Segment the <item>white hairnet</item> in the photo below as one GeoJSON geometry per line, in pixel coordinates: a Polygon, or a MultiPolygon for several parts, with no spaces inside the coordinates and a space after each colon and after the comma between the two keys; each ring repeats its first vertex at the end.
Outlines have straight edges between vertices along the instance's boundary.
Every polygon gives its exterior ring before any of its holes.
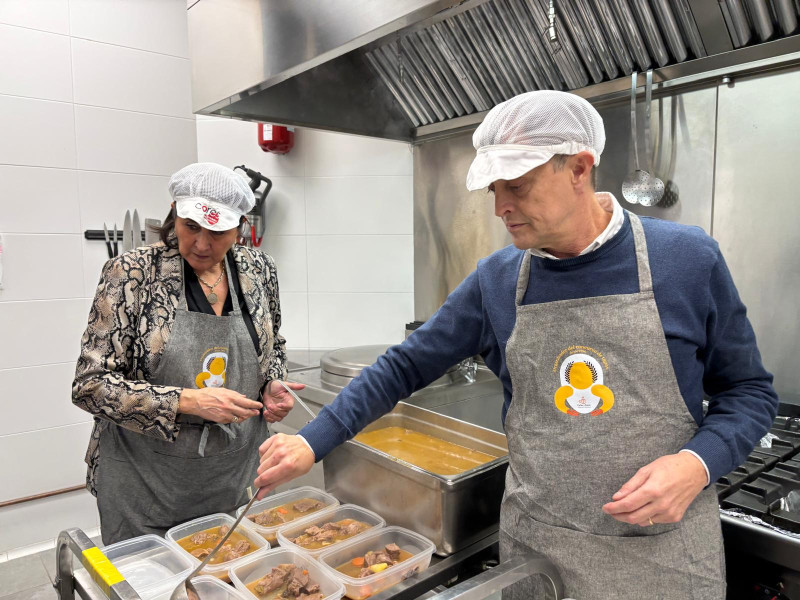
{"type": "Polygon", "coordinates": [[[590,152],[598,165],[605,143],[605,134],[602,118],[590,103],[579,96],[565,92],[544,90],[525,93],[514,97],[492,108],[473,135],[473,145],[478,152],[470,167],[465,184],[470,191],[485,188],[498,179],[512,180],[545,163],[557,154],[573,155],[583,151],[590,152]]]}
{"type": "Polygon", "coordinates": [[[215,231],[226,231],[238,226],[242,216],[249,212],[255,205],[255,197],[246,180],[227,167],[214,163],[194,163],[183,168],[174,174],[169,181],[169,190],[176,205],[178,217],[191,219],[208,229],[215,231]]]}

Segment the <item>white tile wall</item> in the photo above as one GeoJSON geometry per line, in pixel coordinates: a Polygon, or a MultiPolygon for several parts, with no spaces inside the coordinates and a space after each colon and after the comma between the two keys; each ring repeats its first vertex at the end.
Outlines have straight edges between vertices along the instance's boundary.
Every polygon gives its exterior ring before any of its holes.
{"type": "Polygon", "coordinates": [[[0,165],[0,194],[3,210],[0,220],[0,231],[15,233],[79,233],[81,229],[78,195],[78,175],[74,170],[0,165]],[[28,209],[33,206],[37,207],[36,212],[28,209]]]}
{"type": "Polygon", "coordinates": [[[69,7],[71,33],[73,37],[87,39],[187,58],[189,55],[186,4],[184,0],[116,0],[112,1],[96,0],[70,0],[69,7]]]}
{"type": "Polygon", "coordinates": [[[308,265],[306,253],[306,236],[294,235],[296,236],[274,236],[265,238],[260,249],[272,256],[275,261],[278,274],[279,286],[281,294],[285,292],[306,292],[308,288],[308,265]]]}
{"type": "Polygon", "coordinates": [[[78,165],[80,169],[156,175],[170,175],[184,166],[196,160],[196,132],[194,119],[187,119],[138,113],[121,110],[75,105],[75,112],[78,165]]]}
{"type": "Polygon", "coordinates": [[[191,110],[191,67],[188,59],[79,39],[74,39],[71,44],[75,86],[75,103],[189,118],[193,118],[191,110]]]}
{"type": "Polygon", "coordinates": [[[275,258],[278,269],[283,317],[282,332],[290,349],[333,348],[349,345],[398,342],[404,337],[404,325],[413,319],[413,202],[411,150],[408,144],[305,129],[296,130],[295,147],[285,156],[265,154],[258,148],[255,123],[205,117],[197,119],[199,160],[219,162],[231,166],[245,164],[271,178],[275,186],[267,199],[266,237],[261,248],[275,258]]]}
{"type": "Polygon", "coordinates": [[[413,292],[413,237],[409,235],[322,235],[308,237],[308,282],[310,292],[413,292]]]}
{"type": "Polygon", "coordinates": [[[0,422],[0,437],[7,435],[87,422],[93,419],[90,415],[72,404],[70,391],[75,372],[75,364],[71,362],[10,369],[0,369],[0,387],[3,391],[1,402],[4,417],[0,422]]]}
{"type": "Polygon", "coordinates": [[[0,437],[0,456],[25,457],[21,460],[6,460],[0,467],[0,479],[5,483],[0,492],[0,501],[24,497],[53,490],[62,489],[81,484],[85,479],[86,466],[83,462],[92,425],[88,423],[79,423],[0,437]]]}
{"type": "Polygon", "coordinates": [[[221,118],[197,118],[198,144],[198,160],[203,161],[215,162],[231,167],[243,164],[263,173],[271,178],[275,176],[304,176],[304,151],[308,130],[295,130],[295,148],[287,154],[279,155],[263,152],[258,145],[257,123],[221,118]]]}
{"type": "Polygon", "coordinates": [[[410,176],[331,177],[307,177],[305,189],[308,234],[349,234],[370,233],[393,234],[413,234],[413,205],[409,201],[413,193],[410,176]]]}
{"type": "Polygon", "coordinates": [[[280,296],[282,321],[280,333],[286,340],[287,348],[309,348],[309,317],[308,294],[304,292],[285,292],[281,291],[280,296]]]}
{"type": "Polygon", "coordinates": [[[77,234],[5,234],[4,241],[3,264],[4,268],[3,287],[0,291],[0,301],[38,300],[80,298],[84,295],[81,235],[77,234]]]}
{"type": "Polygon", "coordinates": [[[0,25],[0,54],[3,58],[3,67],[0,71],[0,93],[21,96],[62,101],[72,101],[72,87],[69,37],[14,26],[0,25]]]}
{"type": "Polygon", "coordinates": [[[323,131],[309,130],[305,132],[306,171],[305,175],[312,177],[382,175],[412,175],[413,169],[411,146],[405,143],[323,131]]]}
{"type": "Polygon", "coordinates": [[[0,95],[0,164],[72,168],[76,166],[74,117],[72,104],[45,100],[0,95]]]}
{"type": "MultiPolygon", "coordinates": [[[[0,462],[3,500],[82,484],[85,477],[84,457],[91,417],[71,404],[71,383],[89,308],[106,251],[103,242],[84,240],[84,229],[102,229],[103,222],[122,224],[125,208],[138,209],[141,217],[164,218],[170,199],[166,188],[169,174],[196,159],[196,129],[191,107],[186,8],[183,0],[0,0],[0,231],[4,238],[4,289],[0,291],[0,390],[0,403],[6,416],[0,424],[0,456],[16,458],[0,462]]],[[[0,509],[0,555],[15,556],[51,539],[61,530],[75,525],[89,530],[99,525],[94,500],[84,491],[0,509]]]]}
{"type": "Polygon", "coordinates": [[[398,343],[404,339],[405,324],[413,320],[413,293],[382,294],[378,293],[309,293],[309,342],[311,348],[335,348],[349,346],[390,343],[398,343]]]}
{"type": "Polygon", "coordinates": [[[69,34],[69,9],[68,0],[3,0],[0,4],[0,23],[5,23],[40,30],[64,34],[69,34]]]}
{"type": "MultiPolygon", "coordinates": [[[[97,526],[99,522],[95,499],[88,491],[82,490],[13,506],[0,510],[0,550],[5,551],[30,545],[34,543],[52,540],[64,529],[78,527],[87,532],[97,526]]],[[[72,485],[79,485],[82,481],[76,481],[72,485]]]]}
{"type": "Polygon", "coordinates": [[[0,329],[3,333],[3,344],[0,344],[0,364],[5,368],[12,368],[75,361],[79,353],[80,339],[86,327],[89,306],[87,299],[68,299],[63,300],[0,302],[0,329]]]}

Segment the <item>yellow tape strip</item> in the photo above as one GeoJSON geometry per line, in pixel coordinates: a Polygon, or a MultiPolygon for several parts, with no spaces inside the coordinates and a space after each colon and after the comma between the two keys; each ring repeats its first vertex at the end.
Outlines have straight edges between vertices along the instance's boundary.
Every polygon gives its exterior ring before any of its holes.
{"type": "Polygon", "coordinates": [[[110,595],[110,587],[124,580],[123,576],[101,551],[98,547],[93,547],[83,551],[84,560],[83,563],[90,572],[93,579],[106,595],[110,595]]]}

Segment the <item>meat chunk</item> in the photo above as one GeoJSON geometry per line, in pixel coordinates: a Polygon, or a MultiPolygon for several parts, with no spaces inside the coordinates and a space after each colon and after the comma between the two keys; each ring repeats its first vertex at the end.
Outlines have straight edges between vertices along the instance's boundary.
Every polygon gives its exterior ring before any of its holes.
{"type": "Polygon", "coordinates": [[[294,564],[280,564],[272,569],[270,573],[261,578],[254,587],[257,594],[261,595],[265,595],[283,586],[294,574],[295,568],[294,564]]]}
{"type": "Polygon", "coordinates": [[[324,531],[338,531],[342,529],[343,527],[339,524],[335,522],[329,522],[324,524],[321,528],[324,531]]]}
{"type": "Polygon", "coordinates": [[[396,561],[400,556],[401,549],[396,544],[392,543],[385,546],[385,551],[392,559],[396,561]]]}
{"type": "Polygon", "coordinates": [[[368,551],[364,556],[364,562],[367,567],[369,567],[380,562],[377,558],[377,554],[372,551],[368,551]]]}
{"type": "Polygon", "coordinates": [[[294,503],[292,506],[295,511],[302,513],[308,512],[310,510],[319,508],[323,504],[318,500],[306,498],[307,499],[302,499],[294,503]]]}
{"type": "Polygon", "coordinates": [[[191,554],[196,558],[202,561],[206,557],[210,554],[211,550],[207,548],[200,548],[192,551],[191,554]]]}
{"type": "Polygon", "coordinates": [[[355,535],[361,532],[363,528],[362,524],[358,522],[355,522],[350,524],[343,527],[341,531],[344,535],[350,537],[355,535]]]}
{"type": "Polygon", "coordinates": [[[373,574],[371,570],[367,567],[363,567],[359,573],[358,577],[361,578],[367,577],[373,574]]]}
{"type": "Polygon", "coordinates": [[[332,541],[338,534],[338,532],[334,530],[323,530],[310,538],[315,542],[325,542],[332,541]]]}
{"type": "Polygon", "coordinates": [[[210,541],[217,541],[220,537],[216,534],[210,533],[207,531],[201,531],[191,536],[190,540],[193,544],[197,545],[201,545],[206,543],[210,541]]]}
{"type": "Polygon", "coordinates": [[[312,536],[316,535],[322,531],[321,527],[316,526],[312,526],[308,528],[303,532],[307,535],[312,536]]]}
{"type": "Polygon", "coordinates": [[[219,536],[225,537],[224,536],[230,531],[230,527],[226,525],[222,525],[219,529],[219,536]]]}
{"type": "Polygon", "coordinates": [[[301,594],[303,590],[305,590],[310,581],[308,574],[298,569],[296,569],[293,576],[288,585],[286,591],[288,596],[297,596],[301,594]]]}
{"type": "Polygon", "coordinates": [[[262,511],[261,513],[247,517],[262,526],[270,526],[279,525],[286,522],[286,518],[276,509],[262,511]]]}
{"type": "Polygon", "coordinates": [[[250,550],[251,544],[247,540],[242,540],[232,545],[226,543],[220,551],[220,554],[224,552],[227,560],[233,560],[242,556],[250,550]]]}

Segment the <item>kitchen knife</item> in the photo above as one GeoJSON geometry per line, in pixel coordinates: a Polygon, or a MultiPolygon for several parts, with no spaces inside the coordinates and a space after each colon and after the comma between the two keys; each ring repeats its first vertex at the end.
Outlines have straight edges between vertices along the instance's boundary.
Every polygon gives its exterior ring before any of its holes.
{"type": "Polygon", "coordinates": [[[122,248],[123,252],[127,252],[133,248],[132,226],[131,223],[131,215],[129,210],[126,210],[123,226],[122,237],[122,248]]]}
{"type": "Polygon", "coordinates": [[[148,245],[158,242],[160,238],[159,234],[157,230],[161,225],[161,221],[157,219],[145,218],[145,244],[148,245]]]}
{"type": "Polygon", "coordinates": [[[132,230],[133,248],[136,248],[142,245],[143,241],[142,234],[138,212],[135,208],[133,215],[132,230]]]}

